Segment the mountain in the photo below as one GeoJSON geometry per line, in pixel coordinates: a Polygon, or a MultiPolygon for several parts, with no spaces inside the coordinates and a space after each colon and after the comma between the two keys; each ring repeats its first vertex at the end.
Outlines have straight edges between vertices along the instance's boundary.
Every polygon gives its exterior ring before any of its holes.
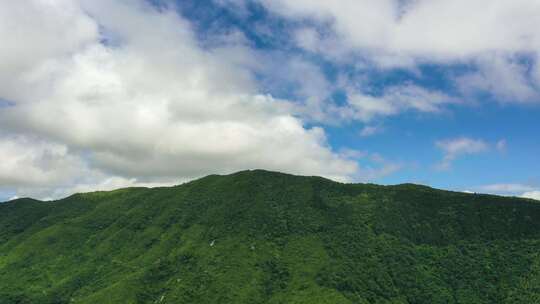
{"type": "Polygon", "coordinates": [[[223,176],[213,175],[175,187],[159,188],[130,188],[113,191],[78,194],[53,202],[22,199],[0,204],[0,303],[333,303],[540,303],[540,201],[444,191],[412,184],[381,186],[370,184],[342,184],[318,177],[305,177],[258,170],[223,176]]]}

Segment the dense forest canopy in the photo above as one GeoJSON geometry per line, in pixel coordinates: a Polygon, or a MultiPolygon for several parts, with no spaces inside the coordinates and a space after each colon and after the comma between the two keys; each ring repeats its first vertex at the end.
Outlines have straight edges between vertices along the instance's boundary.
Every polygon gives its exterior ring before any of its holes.
{"type": "Polygon", "coordinates": [[[540,303],[540,202],[523,199],[443,191],[412,184],[381,186],[370,184],[342,184],[318,177],[305,177],[255,170],[224,176],[213,175],[175,187],[161,188],[130,188],[113,191],[78,194],[53,202],[22,199],[0,204],[0,303],[311,303],[540,303]]]}

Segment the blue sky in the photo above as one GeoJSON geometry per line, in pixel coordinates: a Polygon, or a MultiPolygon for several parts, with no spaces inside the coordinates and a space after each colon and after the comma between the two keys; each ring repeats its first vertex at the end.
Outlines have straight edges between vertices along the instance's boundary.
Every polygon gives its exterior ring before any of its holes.
{"type": "Polygon", "coordinates": [[[540,198],[540,36],[539,5],[535,0],[505,1],[403,1],[399,0],[361,1],[206,0],[202,1],[104,1],[68,0],[54,4],[45,1],[0,4],[0,17],[6,20],[0,31],[0,38],[12,47],[0,50],[3,61],[0,71],[0,135],[0,201],[23,196],[51,199],[82,191],[105,190],[121,187],[171,185],[209,174],[258,168],[310,175],[322,175],[339,181],[391,184],[411,182],[447,189],[540,198]],[[25,12],[24,22],[17,15],[25,12]]]}

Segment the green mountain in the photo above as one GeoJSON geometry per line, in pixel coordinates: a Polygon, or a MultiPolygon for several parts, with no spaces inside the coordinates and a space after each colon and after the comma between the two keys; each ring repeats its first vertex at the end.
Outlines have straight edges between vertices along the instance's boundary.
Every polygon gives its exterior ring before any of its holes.
{"type": "Polygon", "coordinates": [[[540,201],[444,191],[416,185],[381,186],[369,184],[344,184],[317,177],[305,177],[255,170],[224,176],[213,175],[175,187],[147,189],[134,188],[74,195],[61,200],[50,202],[22,199],[0,204],[0,303],[307,303],[430,303],[540,303],[540,201]]]}

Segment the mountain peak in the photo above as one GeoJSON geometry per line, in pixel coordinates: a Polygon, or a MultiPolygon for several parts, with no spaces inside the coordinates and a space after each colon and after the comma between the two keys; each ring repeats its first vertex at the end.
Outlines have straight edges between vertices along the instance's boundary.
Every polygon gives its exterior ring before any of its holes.
{"type": "Polygon", "coordinates": [[[522,282],[540,279],[535,265],[540,265],[536,252],[540,252],[540,205],[527,200],[493,196],[482,196],[438,190],[418,185],[379,186],[371,184],[343,184],[317,177],[305,177],[263,170],[247,170],[228,175],[213,175],[175,187],[153,188],[134,188],[77,195],[47,203],[22,199],[23,204],[0,204],[0,303],[160,303],[294,303],[438,303],[493,303],[497,299],[518,299],[524,304],[540,295],[522,282]]]}

